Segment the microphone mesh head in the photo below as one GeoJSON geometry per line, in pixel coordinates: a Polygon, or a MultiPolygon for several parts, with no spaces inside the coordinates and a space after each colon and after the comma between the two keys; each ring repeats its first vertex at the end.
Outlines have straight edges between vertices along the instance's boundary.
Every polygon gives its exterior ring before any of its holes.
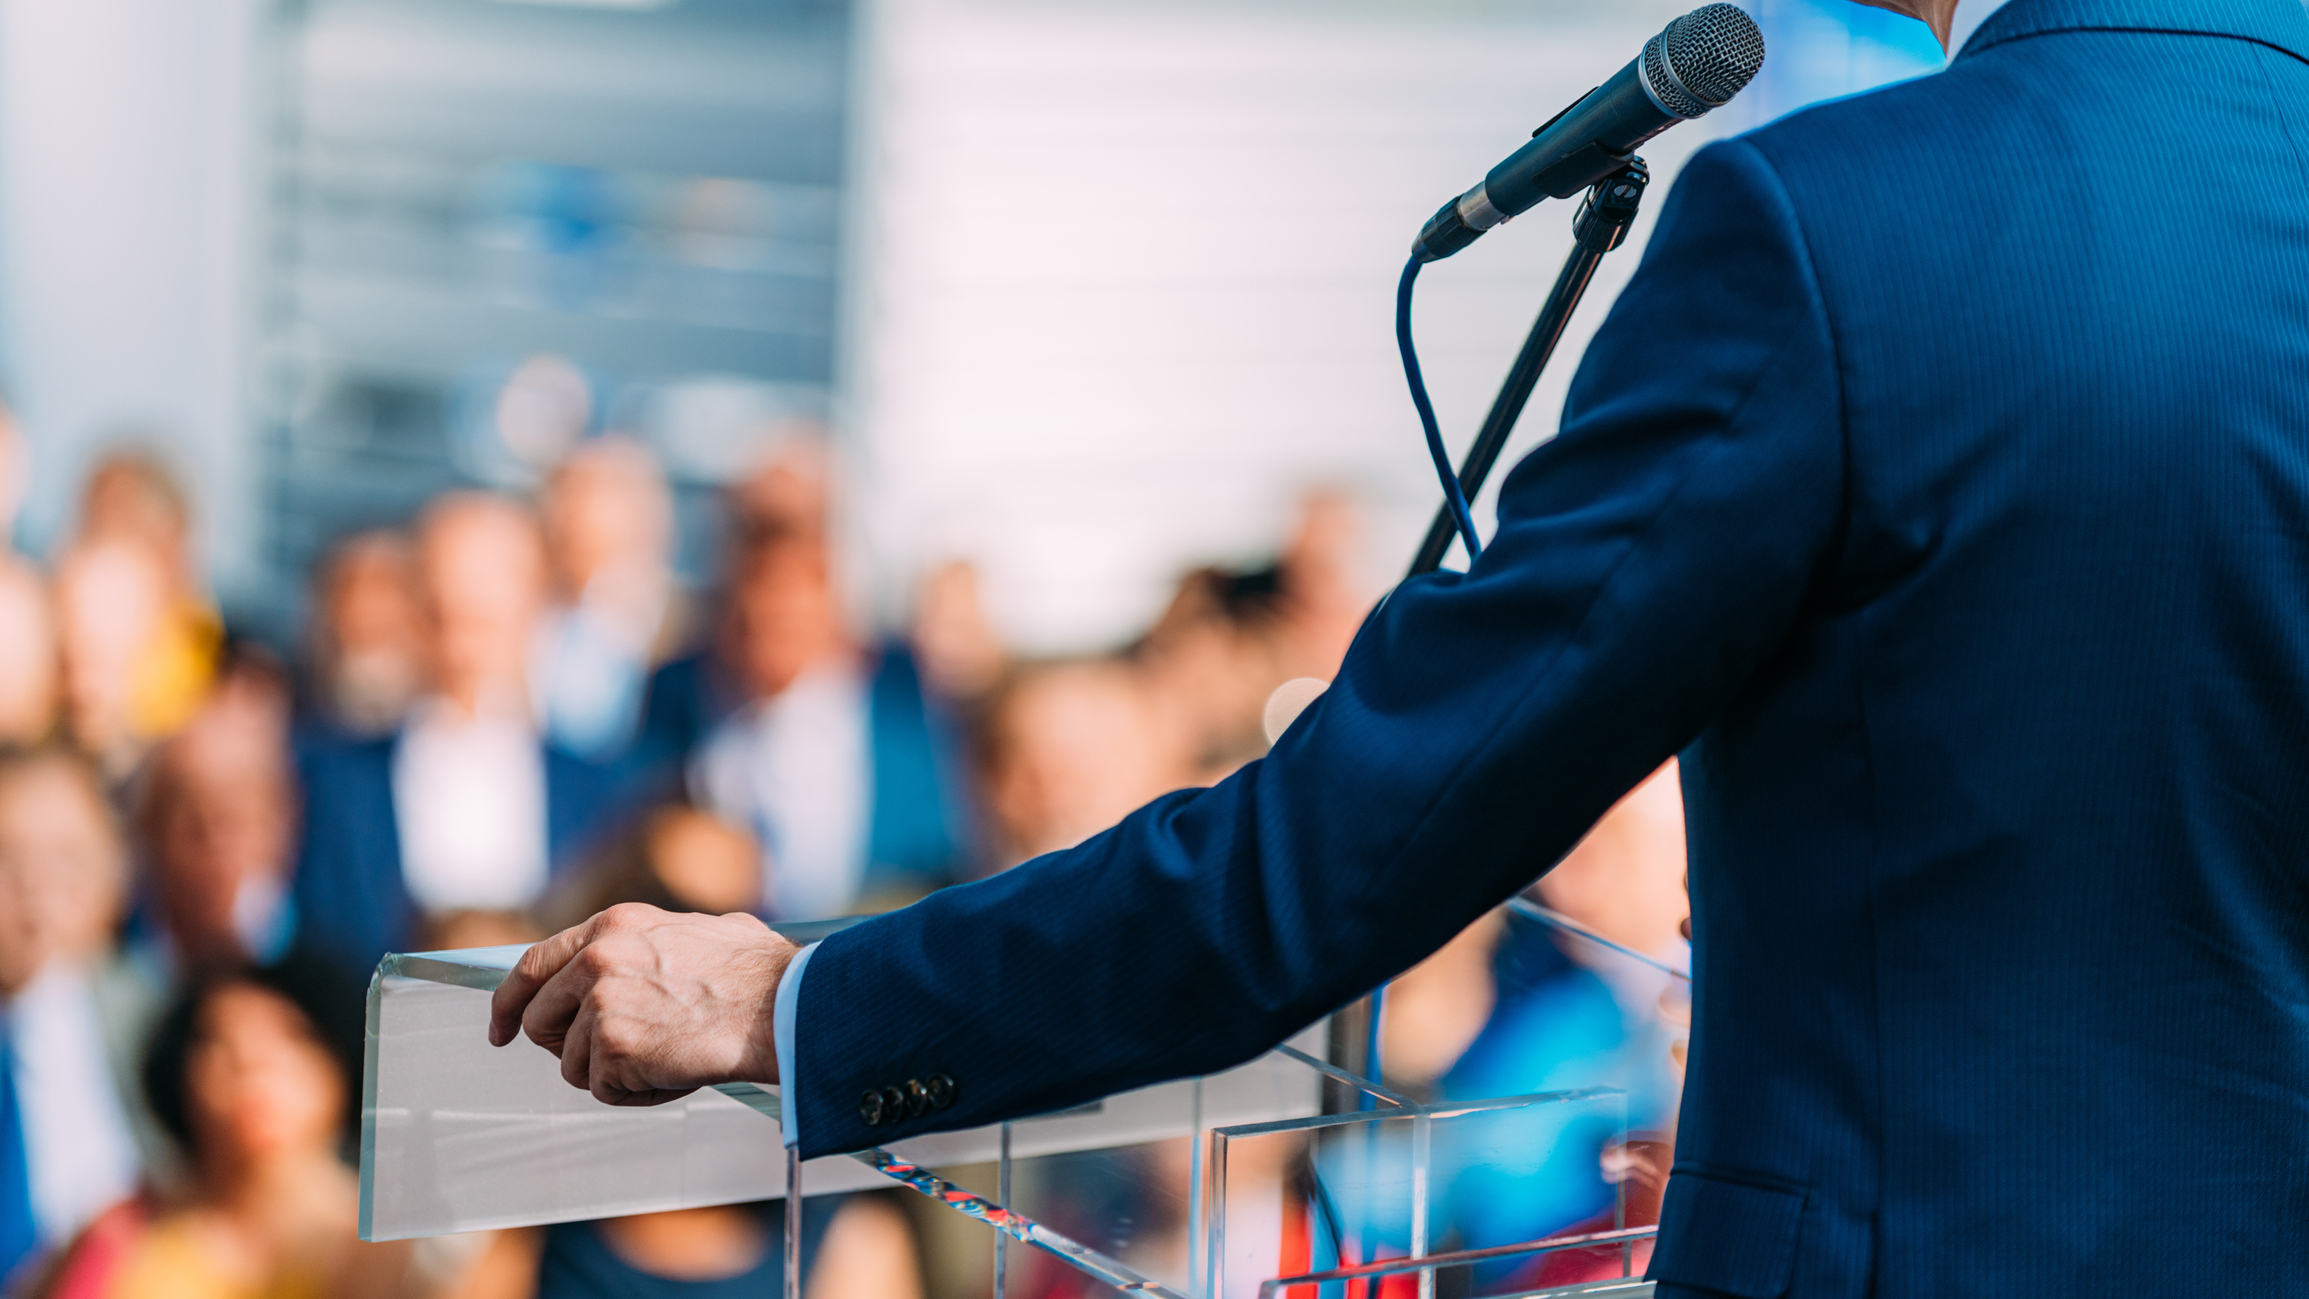
{"type": "Polygon", "coordinates": [[[1761,31],[1747,13],[1731,3],[1712,3],[1676,19],[1644,49],[1645,74],[1665,107],[1683,117],[1697,117],[1728,101],[1760,71],[1766,53],[1761,31]]]}

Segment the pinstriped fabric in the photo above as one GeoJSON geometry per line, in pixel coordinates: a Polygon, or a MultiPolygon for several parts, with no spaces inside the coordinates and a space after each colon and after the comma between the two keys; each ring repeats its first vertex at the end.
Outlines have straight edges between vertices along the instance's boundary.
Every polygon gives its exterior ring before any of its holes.
{"type": "MultiPolygon", "coordinates": [[[[1965,57],[2006,41],[2052,32],[2102,30],[2204,34],[2244,38],[2265,43],[2309,61],[2309,16],[2300,4],[2281,0],[2080,0],[2030,0],[2025,4],[2010,4],[1990,17],[1959,57],[1965,57]]],[[[2124,88],[2112,85],[2100,89],[2121,95],[2124,88]]]]}
{"type": "MultiPolygon", "coordinates": [[[[1868,927],[1874,1042],[1853,1036],[1845,1087],[1867,1093],[1853,1132],[1835,1106],[1787,1094],[1807,1044],[1750,1026],[1816,995],[1773,977],[1744,942],[1701,957],[1717,1003],[1695,1049],[1680,1161],[1803,1184],[1815,1198],[1792,1293],[1900,1296],[2200,1292],[2216,1286],[2298,1287],[2309,1270],[2309,566],[2309,196],[2295,136],[2309,81],[2309,20],[2295,3],[2014,0],[1944,76],[1805,115],[1752,138],[1790,192],[1839,342],[1852,503],[1829,612],[1800,626],[1797,652],[1820,666],[1758,698],[1752,722],[1720,726],[1699,744],[1694,797],[1728,819],[1694,846],[1697,904],[1783,931],[1804,877],[1765,874],[1753,850],[1820,838],[1788,821],[1788,786],[1860,790],[1833,763],[1865,764],[1868,898],[1846,920],[1868,927]],[[1840,714],[1865,737],[1854,755],[1820,743],[1822,721],[1840,714]],[[1822,698],[1826,679],[1850,692],[1843,709],[1822,698]]],[[[1662,1274],[1718,1282],[1702,1234],[1698,1253],[1664,1240],[1662,1274]]],[[[1712,1185],[1692,1179],[1689,1215],[1708,1218],[1712,1185]]]]}
{"type": "Polygon", "coordinates": [[[1473,571],[1400,587],[1360,635],[1339,680],[1262,761],[1212,790],[1174,794],[1087,844],[827,939],[799,992],[796,1082],[806,1154],[1072,1104],[1123,1087],[1231,1064],[1404,967],[1557,857],[1617,795],[1670,752],[1683,751],[1695,916],[1695,1025],[1677,1160],[1653,1271],[1665,1295],[1881,1299],[2297,1292],[2309,1275],[2309,163],[2309,22],[2297,0],[2012,0],[1944,74],[1808,111],[1697,155],[1667,201],[1643,264],[1580,366],[1560,434],[1503,485],[1500,530],[1473,571]],[[894,1132],[861,1126],[859,1090],[935,1070],[956,1079],[955,1109],[894,1132]]]}

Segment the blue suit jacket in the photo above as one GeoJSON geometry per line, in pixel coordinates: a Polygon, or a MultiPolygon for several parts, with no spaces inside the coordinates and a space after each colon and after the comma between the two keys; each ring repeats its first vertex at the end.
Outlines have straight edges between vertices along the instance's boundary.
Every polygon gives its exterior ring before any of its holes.
{"type": "MultiPolygon", "coordinates": [[[[292,895],[297,909],[297,945],[363,979],[387,951],[406,950],[417,939],[418,911],[404,881],[391,774],[397,737],[352,738],[314,730],[299,737],[297,755],[304,809],[292,895]]],[[[567,868],[624,809],[609,770],[548,745],[544,748],[548,852],[555,872],[567,868]]]]}
{"type": "Polygon", "coordinates": [[[1333,687],[1263,760],[1214,789],[1169,795],[1089,843],[828,938],[800,984],[796,1039],[800,1133],[810,1154],[1078,1103],[1116,1089],[1233,1064],[1402,969],[1552,864],[1619,795],[1669,754],[1684,751],[1698,990],[1679,1145],[1653,1271],[1667,1294],[1929,1297],[2298,1291],[2309,1275],[2309,107],[2309,21],[2299,0],[2013,0],[1942,74],[1811,110],[1696,155],[1668,200],[1642,266],[1584,359],[1559,436],[1505,482],[1497,536],[1470,574],[1406,582],[1365,625],[1333,687]],[[936,1072],[956,1080],[955,1106],[893,1128],[862,1123],[860,1092],[936,1072]]]}

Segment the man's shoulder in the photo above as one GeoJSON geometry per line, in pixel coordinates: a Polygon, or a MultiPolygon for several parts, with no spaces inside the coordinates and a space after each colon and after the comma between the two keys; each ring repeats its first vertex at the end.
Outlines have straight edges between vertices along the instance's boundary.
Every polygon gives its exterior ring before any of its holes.
{"type": "Polygon", "coordinates": [[[1874,191],[1850,188],[1854,182],[1872,178],[1890,179],[1940,160],[1957,162],[1978,151],[1981,119],[1994,119],[2003,89],[1968,61],[1941,71],[1803,108],[1733,138],[1753,150],[1795,191],[1830,185],[1831,193],[1862,200],[1874,191]]]}

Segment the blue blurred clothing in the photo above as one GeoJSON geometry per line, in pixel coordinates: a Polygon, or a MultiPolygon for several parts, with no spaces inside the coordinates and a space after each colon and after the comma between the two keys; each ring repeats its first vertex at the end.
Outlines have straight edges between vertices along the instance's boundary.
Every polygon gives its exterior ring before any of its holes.
{"type": "Polygon", "coordinates": [[[16,1269],[32,1257],[39,1243],[33,1208],[28,1155],[21,1108],[17,1099],[12,1055],[5,1020],[0,1020],[0,1288],[6,1287],[16,1269]]]}
{"type": "Polygon", "coordinates": [[[1087,843],[825,938],[799,990],[794,1051],[801,1152],[807,1157],[1079,1104],[1133,1086],[1230,1067],[1411,965],[1560,858],[1620,795],[1681,750],[1694,911],[1695,1017],[1676,1155],[1651,1271],[1665,1299],[1715,1292],[1759,1299],[2293,1292],[2309,1268],[2309,797],[2309,17],[2298,0],[2012,0],[1942,73],[1807,110],[1695,155],[1665,202],[1642,264],[1584,357],[1558,435],[1507,476],[1496,534],[1470,572],[1405,581],[1363,627],[1336,681],[1261,760],[1212,789],[1172,793],[1087,843]],[[955,1103],[895,1120],[861,1095],[939,1075],[955,1103]]]}
{"type": "MultiPolygon", "coordinates": [[[[305,805],[292,895],[298,923],[297,946],[363,976],[389,951],[404,950],[418,938],[422,917],[404,879],[393,783],[393,764],[399,736],[357,739],[311,729],[300,736],[296,752],[305,805]]],[[[548,745],[543,747],[547,847],[553,871],[567,869],[626,810],[612,769],[579,759],[548,745]]]]}
{"type": "MultiPolygon", "coordinates": [[[[1629,1133],[1655,1133],[1671,1128],[1679,1083],[1671,1056],[1672,1035],[1659,1018],[1659,1002],[1670,976],[1594,944],[1563,936],[1535,919],[1509,911],[1492,961],[1494,1008],[1485,1026],[1437,1085],[1443,1097],[1460,1101],[1607,1086],[1623,1093],[1629,1133]]],[[[1596,1175],[1605,1146],[1619,1135],[1616,1117],[1603,1106],[1536,1107],[1525,1116],[1522,1149],[1535,1158],[1506,1167],[1496,1163],[1497,1132],[1484,1132],[1486,1147],[1456,1161],[1447,1145],[1439,1147],[1439,1175],[1464,1247],[1482,1247],[1535,1239],[1591,1218],[1611,1207],[1610,1187],[1596,1175]]]]}
{"type": "MultiPolygon", "coordinates": [[[[952,719],[925,686],[910,648],[892,641],[875,650],[867,670],[866,699],[870,768],[864,892],[917,891],[940,886],[968,874],[971,831],[960,741],[952,719]]],[[[625,766],[627,783],[658,798],[680,792],[688,765],[718,729],[746,706],[742,692],[708,653],[671,660],[653,674],[640,729],[625,766]]]]}
{"type": "MultiPolygon", "coordinates": [[[[760,1207],[768,1248],[755,1267],[737,1276],[711,1280],[670,1279],[642,1271],[618,1257],[591,1222],[562,1223],[547,1227],[535,1299],[775,1299],[783,1293],[783,1201],[760,1207]]],[[[808,1277],[829,1224],[843,1197],[825,1197],[808,1200],[803,1216],[802,1269],[808,1277]]]]}
{"type": "Polygon", "coordinates": [[[532,654],[531,674],[538,713],[548,740],[566,751],[593,761],[613,761],[621,757],[635,736],[650,674],[649,645],[638,643],[594,609],[580,604],[553,610],[542,622],[532,654]]]}

